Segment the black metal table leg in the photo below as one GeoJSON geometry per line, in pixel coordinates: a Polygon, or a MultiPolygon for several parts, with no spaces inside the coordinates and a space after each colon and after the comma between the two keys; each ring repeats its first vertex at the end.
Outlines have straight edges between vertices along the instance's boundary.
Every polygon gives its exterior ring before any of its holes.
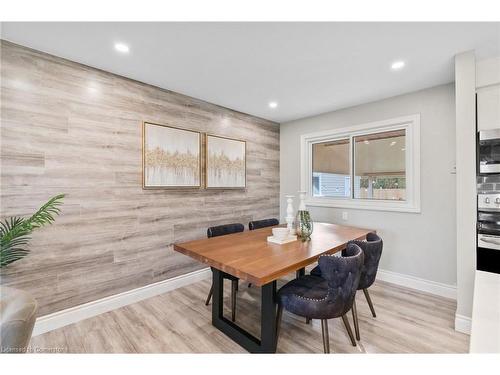
{"type": "Polygon", "coordinates": [[[261,348],[263,353],[276,353],[276,280],[262,286],[261,291],[261,348]]]}
{"type": "Polygon", "coordinates": [[[212,316],[212,324],[238,344],[250,352],[255,353],[276,353],[276,280],[262,286],[261,291],[261,336],[260,340],[230,320],[223,317],[223,273],[217,269],[213,269],[213,285],[212,316]]]}

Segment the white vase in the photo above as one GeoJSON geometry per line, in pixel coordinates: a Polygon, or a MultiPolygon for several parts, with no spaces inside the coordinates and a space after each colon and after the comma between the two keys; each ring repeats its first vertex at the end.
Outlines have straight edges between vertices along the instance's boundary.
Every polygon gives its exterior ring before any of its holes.
{"type": "Polygon", "coordinates": [[[286,211],[287,215],[285,219],[287,223],[287,227],[289,230],[291,235],[295,234],[295,229],[293,224],[294,220],[294,216],[293,201],[294,196],[292,195],[286,195],[287,201],[287,207],[286,211]]]}
{"type": "Polygon", "coordinates": [[[305,202],[306,196],[306,191],[299,191],[299,200],[300,198],[299,206],[298,210],[301,211],[305,211],[307,210],[305,202]]]}

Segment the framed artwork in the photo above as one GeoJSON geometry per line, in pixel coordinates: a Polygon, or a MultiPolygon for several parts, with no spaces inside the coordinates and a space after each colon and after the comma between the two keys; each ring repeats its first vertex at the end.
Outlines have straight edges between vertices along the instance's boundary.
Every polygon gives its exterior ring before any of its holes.
{"type": "Polygon", "coordinates": [[[200,132],[188,130],[157,124],[147,122],[143,122],[143,189],[150,189],[183,188],[201,188],[201,152],[202,136],[200,132]]]}
{"type": "Polygon", "coordinates": [[[206,155],[205,159],[206,167],[206,189],[246,189],[246,143],[245,141],[207,134],[206,139],[206,155]]]}

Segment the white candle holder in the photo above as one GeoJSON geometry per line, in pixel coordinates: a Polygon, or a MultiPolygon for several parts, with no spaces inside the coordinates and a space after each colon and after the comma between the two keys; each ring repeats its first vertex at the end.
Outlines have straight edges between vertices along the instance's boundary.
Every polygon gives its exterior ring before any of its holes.
{"type": "Polygon", "coordinates": [[[307,210],[305,202],[306,198],[306,191],[299,191],[299,200],[300,198],[299,206],[298,210],[301,211],[305,211],[307,210]]]}
{"type": "Polygon", "coordinates": [[[287,215],[285,219],[287,223],[287,227],[289,230],[291,235],[295,235],[295,229],[293,225],[294,219],[293,198],[295,197],[292,195],[286,195],[287,201],[287,207],[286,211],[287,215]]]}

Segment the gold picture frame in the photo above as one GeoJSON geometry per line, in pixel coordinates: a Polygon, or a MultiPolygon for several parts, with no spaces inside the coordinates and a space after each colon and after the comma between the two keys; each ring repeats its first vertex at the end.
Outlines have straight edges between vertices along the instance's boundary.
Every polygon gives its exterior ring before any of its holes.
{"type": "Polygon", "coordinates": [[[204,154],[205,160],[204,164],[205,168],[204,172],[205,178],[205,189],[213,189],[224,190],[228,189],[233,190],[245,190],[247,187],[247,159],[246,157],[247,149],[245,140],[237,139],[208,133],[205,136],[205,140],[204,144],[205,150],[204,154]],[[226,176],[226,180],[231,180],[238,183],[231,185],[230,181],[223,181],[223,178],[219,177],[218,180],[218,184],[211,180],[212,176],[210,161],[210,138],[216,139],[220,141],[229,141],[228,145],[232,142],[239,143],[240,149],[242,145],[243,159],[240,163],[237,158],[231,158],[231,154],[235,155],[239,151],[233,146],[230,155],[225,155],[222,149],[221,156],[226,162],[230,164],[229,168],[232,170],[229,173],[230,176],[226,176]],[[243,168],[242,173],[236,169],[243,168]]]}
{"type": "Polygon", "coordinates": [[[142,185],[143,189],[198,189],[202,188],[202,153],[203,133],[197,131],[146,121],[142,121],[142,185]],[[153,128],[156,136],[149,138],[147,137],[153,128]],[[184,178],[187,182],[189,180],[193,183],[177,183],[184,178]],[[176,137],[175,142],[170,141],[169,137],[176,137]],[[188,135],[193,137],[193,134],[197,136],[197,140],[194,138],[189,139],[188,135]],[[180,141],[182,140],[183,133],[185,136],[184,142],[180,141]],[[178,169],[172,174],[172,169],[178,169]],[[183,164],[176,166],[175,163],[183,164]],[[193,163],[197,163],[197,165],[192,166],[193,163]]]}

